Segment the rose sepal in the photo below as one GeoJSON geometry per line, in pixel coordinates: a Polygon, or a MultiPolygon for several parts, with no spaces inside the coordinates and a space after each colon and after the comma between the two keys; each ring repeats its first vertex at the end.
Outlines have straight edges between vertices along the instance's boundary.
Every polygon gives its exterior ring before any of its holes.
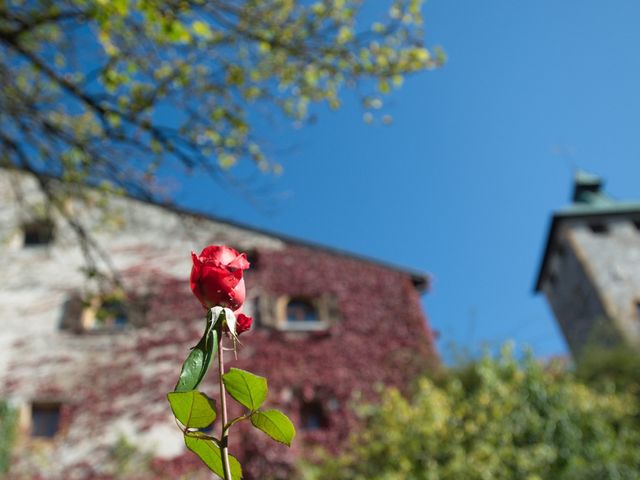
{"type": "Polygon", "coordinates": [[[219,332],[224,332],[229,334],[236,342],[238,338],[237,331],[237,320],[233,311],[225,307],[217,306],[210,309],[210,313],[213,323],[213,328],[219,332]]]}

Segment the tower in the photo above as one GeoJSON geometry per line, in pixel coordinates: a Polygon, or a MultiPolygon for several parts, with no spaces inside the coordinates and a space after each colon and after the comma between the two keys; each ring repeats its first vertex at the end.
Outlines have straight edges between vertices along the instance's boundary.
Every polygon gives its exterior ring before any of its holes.
{"type": "Polygon", "coordinates": [[[604,193],[602,179],[579,171],[575,177],[572,204],[555,212],[551,222],[535,288],[536,292],[543,292],[553,311],[574,358],[578,359],[587,345],[608,346],[623,344],[640,350],[640,202],[622,202],[614,200],[604,193]]]}

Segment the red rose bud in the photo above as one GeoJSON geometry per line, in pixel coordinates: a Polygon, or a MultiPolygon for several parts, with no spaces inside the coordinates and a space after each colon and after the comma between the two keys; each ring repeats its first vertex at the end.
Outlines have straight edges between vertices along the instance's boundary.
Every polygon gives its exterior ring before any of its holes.
{"type": "Polygon", "coordinates": [[[243,276],[243,271],[249,268],[249,264],[244,253],[239,253],[230,247],[222,246],[208,246],[198,255],[192,252],[193,265],[190,278],[190,285],[194,294],[205,308],[210,308],[217,306],[238,310],[243,304],[245,297],[245,286],[243,276]]]}
{"type": "Polygon", "coordinates": [[[238,336],[242,333],[250,329],[252,324],[252,317],[249,317],[241,313],[236,315],[236,333],[238,336]]]}

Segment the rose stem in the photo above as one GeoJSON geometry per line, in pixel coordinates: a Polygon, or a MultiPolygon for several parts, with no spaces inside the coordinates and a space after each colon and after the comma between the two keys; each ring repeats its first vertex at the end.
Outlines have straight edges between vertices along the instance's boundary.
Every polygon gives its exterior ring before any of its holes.
{"type": "Polygon", "coordinates": [[[223,470],[225,480],[232,480],[229,461],[228,450],[228,429],[226,428],[228,420],[226,402],[226,396],[225,389],[222,377],[224,373],[223,335],[222,329],[220,329],[218,336],[218,356],[219,378],[222,418],[222,428],[220,446],[223,470]]]}

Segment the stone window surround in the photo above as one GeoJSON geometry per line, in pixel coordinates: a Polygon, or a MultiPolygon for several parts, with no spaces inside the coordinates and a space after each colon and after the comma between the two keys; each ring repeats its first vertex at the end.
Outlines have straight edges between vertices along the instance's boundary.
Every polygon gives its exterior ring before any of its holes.
{"type": "MultiPolygon", "coordinates": [[[[135,300],[130,302],[127,296],[117,292],[98,294],[81,293],[76,291],[72,291],[68,294],[62,310],[59,326],[59,330],[72,332],[79,335],[94,334],[100,335],[107,334],[114,335],[126,333],[144,323],[144,304],[138,305],[135,300]],[[109,308],[101,311],[102,303],[111,301],[123,302],[121,314],[125,317],[124,321],[117,322],[118,312],[114,311],[113,316],[109,317],[109,308]]],[[[111,307],[117,309],[117,304],[111,307]]]]}
{"type": "Polygon", "coordinates": [[[127,321],[125,325],[121,326],[117,325],[113,319],[111,322],[107,321],[104,325],[98,325],[98,315],[104,301],[109,299],[109,295],[94,295],[89,301],[86,307],[82,311],[80,318],[80,327],[83,332],[101,333],[102,332],[119,332],[127,330],[131,324],[128,311],[127,314],[127,321]]]}
{"type": "Polygon", "coordinates": [[[20,405],[18,420],[19,428],[22,433],[33,441],[42,442],[52,442],[59,436],[62,430],[61,419],[61,412],[64,402],[58,399],[36,399],[20,405]],[[55,430],[52,435],[34,435],[34,410],[54,411],[57,417],[56,421],[55,430]]]}
{"type": "Polygon", "coordinates": [[[23,222],[20,227],[21,233],[21,239],[20,241],[23,248],[33,248],[50,246],[55,241],[55,226],[52,220],[47,217],[39,217],[23,222]]]}
{"type": "Polygon", "coordinates": [[[290,296],[281,296],[276,299],[276,329],[288,331],[320,331],[328,329],[331,323],[328,306],[322,297],[314,297],[303,295],[294,295],[290,296]],[[309,321],[289,322],[287,318],[287,306],[291,300],[304,300],[310,303],[314,308],[316,312],[318,321],[309,321]]]}

